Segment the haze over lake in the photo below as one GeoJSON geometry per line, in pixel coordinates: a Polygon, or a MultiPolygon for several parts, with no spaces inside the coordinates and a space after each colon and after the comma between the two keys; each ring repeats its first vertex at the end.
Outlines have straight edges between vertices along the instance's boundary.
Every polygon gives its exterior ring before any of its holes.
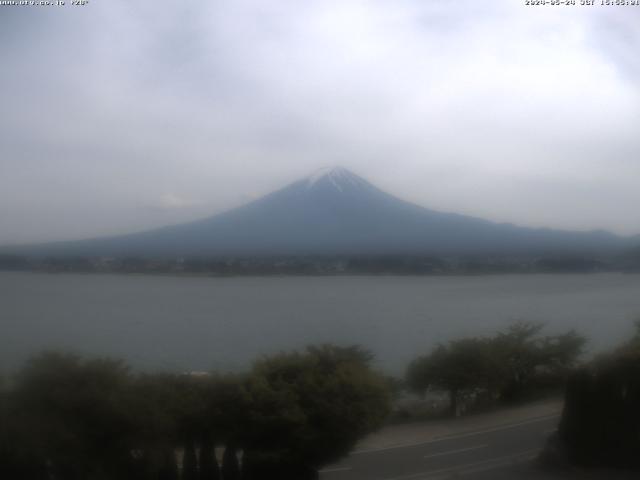
{"type": "Polygon", "coordinates": [[[549,334],[572,328],[588,336],[590,351],[610,347],[630,334],[633,319],[640,317],[640,275],[617,274],[567,275],[524,275],[425,277],[244,277],[234,278],[16,273],[1,272],[0,277],[0,326],[1,332],[0,369],[14,369],[29,355],[47,347],[120,357],[138,368],[184,370],[237,370],[248,366],[257,356],[320,342],[362,345],[376,353],[378,366],[391,373],[400,373],[413,357],[428,350],[433,344],[466,335],[489,334],[516,319],[545,321],[549,334]]]}

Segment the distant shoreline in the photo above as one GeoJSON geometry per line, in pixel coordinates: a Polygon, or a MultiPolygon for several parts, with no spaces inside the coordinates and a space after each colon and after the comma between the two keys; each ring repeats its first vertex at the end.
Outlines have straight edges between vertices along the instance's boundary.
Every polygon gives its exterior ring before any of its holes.
{"type": "Polygon", "coordinates": [[[632,276],[640,274],[640,271],[611,270],[592,272],[571,271],[559,272],[537,271],[516,271],[473,273],[454,272],[444,273],[426,273],[422,274],[408,273],[396,273],[392,272],[380,273],[300,273],[296,274],[282,273],[247,273],[225,274],[187,272],[133,272],[111,271],[75,271],[53,270],[16,270],[0,269],[0,274],[10,273],[37,274],[49,275],[102,276],[151,277],[188,278],[230,279],[241,278],[378,278],[389,277],[416,278],[420,277],[441,278],[464,278],[510,276],[543,276],[600,275],[615,274],[632,276]]]}
{"type": "Polygon", "coordinates": [[[640,260],[632,257],[561,253],[557,254],[548,253],[537,255],[499,255],[483,254],[450,256],[407,254],[364,254],[277,256],[207,257],[57,256],[41,257],[0,254],[0,271],[31,271],[47,273],[103,273],[219,277],[257,276],[262,277],[287,276],[378,276],[382,275],[401,276],[477,276],[503,274],[570,273],[589,273],[612,272],[631,273],[640,272],[640,260]]]}

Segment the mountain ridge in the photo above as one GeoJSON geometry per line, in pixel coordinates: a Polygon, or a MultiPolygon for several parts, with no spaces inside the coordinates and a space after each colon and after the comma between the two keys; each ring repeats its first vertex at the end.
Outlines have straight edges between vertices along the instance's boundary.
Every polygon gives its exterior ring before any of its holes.
{"type": "Polygon", "coordinates": [[[130,234],[84,240],[67,241],[28,246],[7,247],[2,250],[43,255],[122,256],[237,256],[292,255],[415,254],[444,255],[473,254],[591,253],[615,250],[633,244],[632,237],[621,237],[603,230],[583,232],[524,227],[508,223],[498,223],[475,217],[432,210],[400,199],[380,189],[361,177],[340,166],[326,168],[242,206],[199,220],[130,234]]]}

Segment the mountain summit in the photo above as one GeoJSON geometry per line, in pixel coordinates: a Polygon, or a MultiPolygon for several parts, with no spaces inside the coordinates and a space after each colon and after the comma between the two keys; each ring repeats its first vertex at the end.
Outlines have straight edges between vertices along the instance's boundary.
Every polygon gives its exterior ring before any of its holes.
{"type": "Polygon", "coordinates": [[[327,167],[319,170],[307,178],[307,188],[322,188],[323,185],[329,185],[337,190],[341,192],[354,188],[359,188],[368,185],[364,180],[343,167],[337,166],[335,167],[327,167]]]}
{"type": "Polygon", "coordinates": [[[245,256],[268,255],[429,254],[440,255],[479,254],[594,253],[622,247],[626,240],[606,232],[576,232],[518,227],[510,224],[501,224],[462,215],[434,211],[403,201],[381,190],[357,175],[341,167],[327,168],[241,207],[198,221],[122,236],[39,246],[39,251],[51,255],[122,256],[245,256]]]}

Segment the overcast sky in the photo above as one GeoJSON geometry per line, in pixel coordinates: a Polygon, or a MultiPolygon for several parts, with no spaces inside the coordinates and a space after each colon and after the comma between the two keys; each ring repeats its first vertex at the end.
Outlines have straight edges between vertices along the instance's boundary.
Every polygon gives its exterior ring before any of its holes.
{"type": "Polygon", "coordinates": [[[93,0],[85,7],[0,6],[0,244],[86,237],[131,231],[203,217],[241,204],[327,165],[342,165],[397,196],[431,208],[527,225],[582,229],[604,228],[623,234],[640,234],[640,7],[524,6],[524,0],[445,0],[194,1],[93,0]]]}

